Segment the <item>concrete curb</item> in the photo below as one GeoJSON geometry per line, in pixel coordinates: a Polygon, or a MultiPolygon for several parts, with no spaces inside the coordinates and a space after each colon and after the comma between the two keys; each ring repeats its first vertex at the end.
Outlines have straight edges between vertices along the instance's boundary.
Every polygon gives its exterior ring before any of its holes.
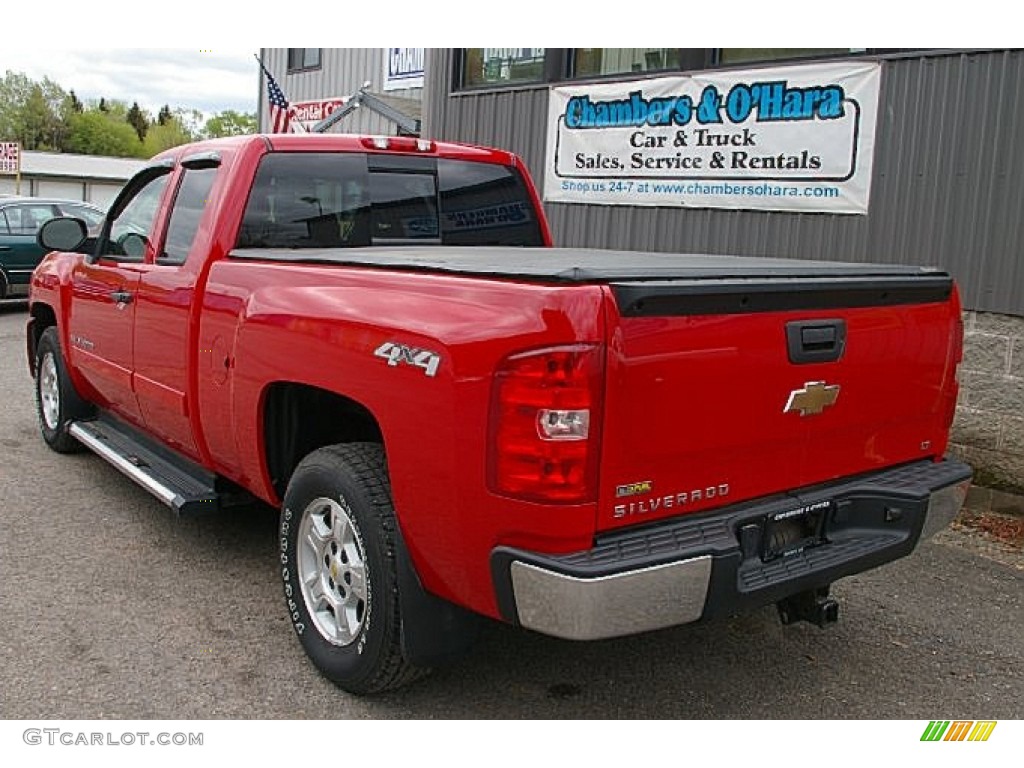
{"type": "Polygon", "coordinates": [[[963,508],[977,512],[989,512],[1024,517],[1024,496],[1005,492],[978,485],[971,485],[963,508]]]}

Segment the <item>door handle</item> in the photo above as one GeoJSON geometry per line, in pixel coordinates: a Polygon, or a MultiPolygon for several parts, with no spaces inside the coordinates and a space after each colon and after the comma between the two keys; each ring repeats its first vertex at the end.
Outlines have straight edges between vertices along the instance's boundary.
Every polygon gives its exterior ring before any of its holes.
{"type": "Polygon", "coordinates": [[[0,251],[8,251],[10,250],[10,246],[0,246],[0,251]]]}
{"type": "Polygon", "coordinates": [[[132,302],[133,298],[133,294],[127,291],[120,290],[110,293],[110,297],[116,304],[127,304],[132,302]]]}

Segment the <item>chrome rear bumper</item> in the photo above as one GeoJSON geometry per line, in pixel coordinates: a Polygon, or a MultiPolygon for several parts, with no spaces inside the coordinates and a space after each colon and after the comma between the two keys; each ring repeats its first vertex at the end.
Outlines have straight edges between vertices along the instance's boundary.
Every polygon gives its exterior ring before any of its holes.
{"type": "Polygon", "coordinates": [[[554,572],[526,563],[514,562],[510,568],[520,624],[543,633],[568,639],[593,640],[646,631],[696,621],[702,615],[711,572],[711,556],[706,556],[595,578],[579,578],[554,572]]]}
{"type": "Polygon", "coordinates": [[[861,572],[910,553],[919,541],[947,526],[960,510],[970,484],[971,471],[969,466],[953,461],[921,462],[764,501],[746,503],[708,514],[671,519],[640,530],[627,530],[602,537],[593,550],[558,557],[502,548],[496,549],[491,563],[502,613],[507,620],[548,635],[575,640],[593,640],[633,634],[691,622],[743,608],[771,603],[805,590],[826,586],[837,578],[861,572]],[[822,544],[769,560],[761,557],[760,532],[767,517],[792,505],[829,499],[833,511],[824,523],[822,544]]]}
{"type": "Polygon", "coordinates": [[[963,505],[971,484],[971,480],[967,479],[935,491],[930,494],[926,516],[920,537],[922,540],[930,538],[939,531],[947,527],[956,517],[963,505]]]}

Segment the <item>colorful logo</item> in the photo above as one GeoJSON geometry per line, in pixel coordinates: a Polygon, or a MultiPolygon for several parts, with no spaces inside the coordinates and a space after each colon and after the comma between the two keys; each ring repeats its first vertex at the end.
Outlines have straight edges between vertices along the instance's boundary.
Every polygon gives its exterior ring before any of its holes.
{"type": "Polygon", "coordinates": [[[998,722],[990,719],[982,721],[930,721],[921,737],[920,741],[987,741],[998,722]]]}

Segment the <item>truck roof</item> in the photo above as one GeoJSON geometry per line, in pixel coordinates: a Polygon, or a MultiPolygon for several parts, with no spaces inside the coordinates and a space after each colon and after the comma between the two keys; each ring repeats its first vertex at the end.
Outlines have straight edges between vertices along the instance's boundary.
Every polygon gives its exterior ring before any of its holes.
{"type": "Polygon", "coordinates": [[[353,134],[257,134],[205,140],[172,148],[154,157],[153,161],[227,147],[240,148],[259,142],[272,151],[295,152],[305,151],[320,152],[350,152],[401,153],[513,165],[518,163],[516,156],[511,152],[474,145],[415,138],[353,134]],[[374,142],[388,142],[389,146],[377,146],[374,142]]]}

